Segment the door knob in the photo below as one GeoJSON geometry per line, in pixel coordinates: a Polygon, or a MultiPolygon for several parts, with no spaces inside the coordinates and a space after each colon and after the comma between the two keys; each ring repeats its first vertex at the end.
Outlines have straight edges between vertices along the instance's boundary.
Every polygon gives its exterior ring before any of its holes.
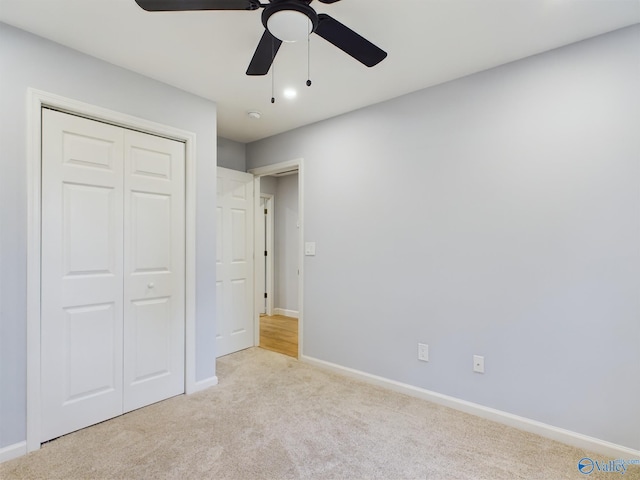
{"type": "Polygon", "coordinates": [[[153,282],[149,282],[151,283],[148,283],[147,287],[150,289],[154,288],[154,286],[155,286],[153,282]]]}

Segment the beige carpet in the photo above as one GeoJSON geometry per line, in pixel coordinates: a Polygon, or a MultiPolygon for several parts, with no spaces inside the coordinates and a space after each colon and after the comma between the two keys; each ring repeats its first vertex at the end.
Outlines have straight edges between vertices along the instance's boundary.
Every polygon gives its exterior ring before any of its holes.
{"type": "Polygon", "coordinates": [[[219,385],[194,395],[176,397],[52,441],[36,452],[0,465],[1,479],[330,479],[577,479],[582,478],[639,479],[638,466],[624,474],[602,473],[585,476],[577,471],[577,462],[589,453],[571,447],[417,399],[332,374],[279,354],[255,348],[218,359],[219,385]]]}

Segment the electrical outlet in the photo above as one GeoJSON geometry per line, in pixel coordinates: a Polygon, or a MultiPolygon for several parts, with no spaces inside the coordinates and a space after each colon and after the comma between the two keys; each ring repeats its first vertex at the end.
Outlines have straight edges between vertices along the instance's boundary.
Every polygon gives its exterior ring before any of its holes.
{"type": "Polygon", "coordinates": [[[305,242],[305,255],[308,256],[315,256],[316,254],[316,243],[314,242],[305,242]]]}
{"type": "Polygon", "coordinates": [[[473,371],[479,373],[484,373],[484,356],[477,355],[473,355],[473,371]]]}
{"type": "Polygon", "coordinates": [[[419,343],[418,346],[418,360],[424,361],[427,362],[429,361],[428,354],[428,345],[426,344],[419,343]]]}

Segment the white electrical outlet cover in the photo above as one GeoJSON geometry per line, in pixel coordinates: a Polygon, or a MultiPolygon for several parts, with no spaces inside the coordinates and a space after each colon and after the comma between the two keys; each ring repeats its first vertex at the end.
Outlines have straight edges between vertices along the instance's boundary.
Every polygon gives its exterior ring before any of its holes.
{"type": "Polygon", "coordinates": [[[305,245],[305,255],[308,256],[314,256],[316,253],[316,246],[315,242],[306,242],[305,245]]]}
{"type": "Polygon", "coordinates": [[[484,373],[484,357],[479,355],[474,355],[473,358],[473,371],[479,373],[484,373]]]}
{"type": "Polygon", "coordinates": [[[429,360],[428,345],[426,344],[419,343],[418,346],[418,360],[428,362],[429,360]]]}

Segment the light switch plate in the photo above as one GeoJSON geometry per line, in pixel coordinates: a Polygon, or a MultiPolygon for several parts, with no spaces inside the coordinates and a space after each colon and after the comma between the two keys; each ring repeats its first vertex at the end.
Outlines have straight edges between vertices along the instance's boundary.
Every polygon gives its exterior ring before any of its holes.
{"type": "Polygon", "coordinates": [[[315,256],[316,252],[316,243],[314,242],[306,242],[305,245],[305,255],[308,256],[315,256]]]}

